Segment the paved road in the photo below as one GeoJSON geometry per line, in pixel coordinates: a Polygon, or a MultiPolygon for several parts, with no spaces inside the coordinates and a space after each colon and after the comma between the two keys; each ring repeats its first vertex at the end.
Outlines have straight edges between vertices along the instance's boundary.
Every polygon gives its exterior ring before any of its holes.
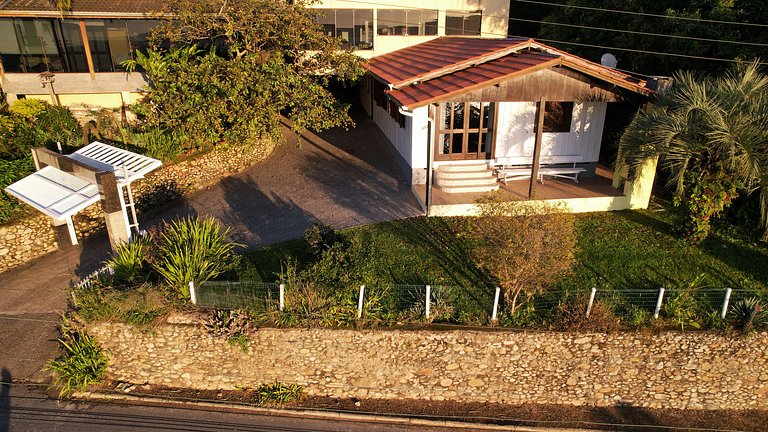
{"type": "MultiPolygon", "coordinates": [[[[340,228],[414,216],[420,213],[409,186],[405,184],[386,145],[386,139],[374,125],[363,117],[357,116],[358,127],[349,131],[332,130],[317,136],[309,133],[298,148],[296,136],[286,130],[286,144],[277,148],[268,159],[216,184],[144,217],[143,227],[156,225],[165,220],[192,214],[213,215],[232,229],[236,240],[250,247],[257,247],[302,236],[306,228],[317,220],[340,228]]],[[[67,306],[67,287],[72,275],[83,276],[98,268],[107,255],[109,248],[105,232],[84,240],[81,244],[66,251],[49,254],[11,271],[0,274],[0,367],[10,370],[15,380],[44,380],[47,375],[40,370],[55,351],[56,330],[55,321],[67,306]]]]}
{"type": "Polygon", "coordinates": [[[16,431],[75,432],[104,431],[278,431],[294,432],[315,431],[383,432],[406,431],[450,431],[445,429],[380,424],[304,418],[289,416],[251,414],[197,406],[177,407],[164,407],[148,405],[84,402],[61,402],[47,398],[21,385],[0,386],[0,432],[16,431]]]}

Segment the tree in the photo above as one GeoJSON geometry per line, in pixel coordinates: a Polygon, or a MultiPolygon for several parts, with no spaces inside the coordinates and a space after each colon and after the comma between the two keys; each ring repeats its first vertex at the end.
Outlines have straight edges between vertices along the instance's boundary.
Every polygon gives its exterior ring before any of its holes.
{"type": "Polygon", "coordinates": [[[262,138],[278,138],[280,134],[280,114],[286,115],[292,122],[292,128],[298,132],[308,128],[319,130],[335,126],[352,125],[347,105],[340,104],[326,88],[331,79],[354,80],[362,74],[360,59],[351,52],[340,50],[340,41],[324,34],[314,19],[315,11],[307,7],[307,1],[267,0],[240,0],[235,2],[226,0],[170,0],[167,5],[168,19],[153,35],[154,48],[146,54],[137,53],[136,61],[127,61],[128,70],[143,68],[151,86],[148,93],[136,110],[148,126],[176,130],[195,146],[204,146],[223,141],[246,143],[255,142],[262,138]],[[160,48],[164,44],[170,44],[174,49],[160,48]]]}
{"type": "Polygon", "coordinates": [[[561,207],[544,203],[505,201],[503,196],[498,193],[491,193],[478,200],[479,215],[471,220],[470,235],[474,240],[473,253],[478,263],[478,267],[487,272],[499,283],[511,312],[514,313],[536,294],[570,270],[575,261],[574,255],[576,240],[573,216],[561,207]]]}
{"type": "MultiPolygon", "coordinates": [[[[618,168],[626,167],[630,179],[636,175],[640,166],[650,158],[660,157],[660,168],[669,173],[669,185],[675,189],[676,203],[685,210],[684,234],[692,241],[701,241],[709,234],[711,218],[720,215],[733,199],[740,195],[758,193],[762,210],[761,221],[764,226],[768,212],[768,76],[760,73],[757,63],[737,66],[720,77],[702,77],[689,72],[675,73],[675,83],[669,91],[660,95],[655,105],[639,112],[620,140],[618,168]]],[[[768,229],[763,235],[763,240],[768,240],[768,229]]]]}

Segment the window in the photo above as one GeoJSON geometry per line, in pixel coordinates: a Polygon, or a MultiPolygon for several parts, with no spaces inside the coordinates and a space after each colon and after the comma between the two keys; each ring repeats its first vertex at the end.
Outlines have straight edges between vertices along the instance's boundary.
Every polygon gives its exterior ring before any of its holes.
{"type": "Polygon", "coordinates": [[[445,34],[448,35],[471,36],[480,36],[481,32],[482,12],[460,12],[446,11],[446,23],[445,34]]]}
{"type": "Polygon", "coordinates": [[[344,48],[355,47],[359,49],[373,49],[373,10],[363,9],[317,9],[316,22],[321,25],[325,34],[329,36],[341,38],[344,48]]]}
{"type": "Polygon", "coordinates": [[[543,133],[566,133],[570,132],[574,102],[545,102],[545,115],[543,121],[543,133]]]}
{"type": "MultiPolygon", "coordinates": [[[[31,73],[44,71],[63,72],[88,72],[88,65],[79,20],[71,19],[52,20],[48,19],[8,19],[0,19],[0,57],[7,72],[31,73]]],[[[120,63],[132,57],[135,50],[147,51],[147,38],[153,28],[159,24],[159,20],[84,20],[95,72],[109,72],[122,69],[120,63]]]]}
{"type": "Polygon", "coordinates": [[[493,104],[489,102],[448,102],[440,105],[440,121],[438,125],[438,144],[437,148],[438,158],[446,159],[453,155],[469,158],[483,158],[490,153],[492,136],[489,132],[493,119],[493,104]]]}
{"type": "Polygon", "coordinates": [[[413,35],[437,35],[437,22],[438,10],[386,9],[380,9],[377,13],[377,35],[398,35],[402,36],[413,35]]]}
{"type": "Polygon", "coordinates": [[[399,112],[397,104],[390,102],[385,92],[388,87],[383,83],[377,79],[373,79],[373,95],[375,103],[377,106],[382,108],[387,111],[392,118],[396,121],[401,128],[405,128],[405,116],[399,112]]]}

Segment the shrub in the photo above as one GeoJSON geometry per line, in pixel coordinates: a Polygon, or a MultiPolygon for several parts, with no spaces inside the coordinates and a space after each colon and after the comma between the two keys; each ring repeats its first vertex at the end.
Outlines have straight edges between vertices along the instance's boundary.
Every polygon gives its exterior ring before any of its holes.
{"type": "Polygon", "coordinates": [[[14,102],[9,108],[10,112],[28,120],[33,120],[41,113],[51,106],[46,102],[36,99],[22,99],[14,102]]]}
{"type": "Polygon", "coordinates": [[[280,405],[298,401],[303,395],[303,388],[297,384],[285,384],[280,382],[276,382],[271,384],[264,384],[260,385],[255,388],[245,387],[240,389],[247,393],[255,393],[256,403],[267,405],[280,405]]]}
{"type": "Polygon", "coordinates": [[[138,237],[128,244],[122,244],[112,253],[111,257],[106,263],[113,271],[113,281],[118,284],[133,284],[145,282],[148,279],[150,266],[148,262],[148,256],[151,239],[147,237],[138,237]]]}
{"type": "Polygon", "coordinates": [[[315,257],[319,257],[342,239],[331,226],[315,222],[311,227],[306,230],[304,237],[312,252],[315,257]]]}
{"type": "Polygon", "coordinates": [[[59,340],[64,349],[64,353],[58,358],[48,362],[46,369],[54,371],[57,375],[55,384],[61,387],[59,396],[62,397],[83,389],[93,384],[97,384],[103,381],[108,363],[108,358],[95,339],[80,329],[71,329],[64,327],[62,336],[59,340]]]}
{"type": "Polygon", "coordinates": [[[173,306],[162,292],[155,286],[146,284],[128,289],[117,289],[105,284],[96,283],[85,289],[79,289],[73,292],[75,311],[77,317],[86,322],[93,322],[112,321],[121,322],[139,327],[146,327],[152,324],[159,317],[165,314],[173,306]]]}
{"type": "Polygon", "coordinates": [[[129,139],[130,143],[141,149],[145,155],[167,161],[175,161],[182,154],[182,146],[180,137],[174,132],[157,127],[151,128],[146,131],[133,133],[129,139]]]}
{"type": "Polygon", "coordinates": [[[24,213],[21,202],[5,193],[4,188],[26,176],[34,172],[34,166],[31,157],[26,157],[21,159],[9,160],[0,159],[0,223],[8,221],[24,213]]]}
{"type": "Polygon", "coordinates": [[[612,332],[619,329],[619,320],[612,312],[609,308],[599,301],[593,303],[589,316],[586,315],[586,302],[582,301],[563,301],[557,308],[555,312],[555,325],[558,330],[574,331],[612,332]]]}
{"type": "Polygon", "coordinates": [[[504,195],[497,193],[491,193],[480,198],[477,203],[479,207],[479,216],[471,220],[467,233],[475,240],[472,250],[480,269],[485,271],[494,277],[504,292],[506,302],[513,314],[526,298],[530,299],[560,277],[569,272],[575,261],[576,239],[573,216],[564,208],[550,204],[506,201],[504,195]]]}
{"type": "Polygon", "coordinates": [[[239,310],[214,310],[208,316],[203,324],[205,329],[212,335],[230,338],[239,335],[246,335],[255,330],[250,316],[246,312],[239,310]]]}
{"type": "Polygon", "coordinates": [[[190,217],[175,221],[165,227],[160,239],[157,258],[154,263],[155,268],[171,287],[177,290],[182,298],[188,299],[190,295],[189,290],[189,282],[200,284],[219,275],[227,270],[232,262],[234,247],[239,245],[227,240],[230,229],[223,229],[213,217],[205,218],[190,217]]]}

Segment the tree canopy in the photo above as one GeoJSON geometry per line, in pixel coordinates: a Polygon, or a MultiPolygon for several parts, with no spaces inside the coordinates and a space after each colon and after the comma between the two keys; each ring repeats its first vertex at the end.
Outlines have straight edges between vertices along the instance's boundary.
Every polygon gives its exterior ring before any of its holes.
{"type": "Polygon", "coordinates": [[[619,59],[619,68],[648,74],[665,75],[679,69],[727,70],[731,63],[637,52],[643,51],[713,58],[751,60],[755,58],[768,58],[768,10],[762,0],[540,0],[570,7],[541,5],[512,0],[510,11],[510,34],[535,37],[574,54],[596,61],[606,52],[611,52],[619,59]],[[620,51],[602,47],[617,47],[636,51],[620,51]],[[634,13],[661,15],[669,18],[640,15],[634,13]],[[624,11],[629,13],[608,12],[604,10],[624,11]],[[729,23],[747,23],[747,25],[729,23]]]}
{"type": "Polygon", "coordinates": [[[149,127],[160,127],[180,132],[186,140],[198,146],[224,141],[235,142],[253,142],[261,138],[277,138],[280,134],[280,116],[284,115],[291,120],[293,129],[299,132],[308,128],[317,130],[352,124],[347,106],[338,102],[326,87],[332,79],[353,80],[362,74],[360,59],[350,51],[341,50],[339,40],[324,34],[314,19],[315,10],[309,9],[307,1],[267,0],[170,0],[167,4],[167,21],[153,33],[154,48],[145,55],[137,52],[137,60],[126,62],[129,69],[143,68],[151,86],[147,95],[135,109],[149,127]]]}
{"type": "MultiPolygon", "coordinates": [[[[710,219],[720,214],[737,196],[758,193],[761,204],[763,226],[768,220],[768,76],[760,72],[758,65],[754,63],[749,65],[739,65],[719,77],[707,77],[688,72],[679,72],[674,75],[675,85],[667,92],[661,95],[655,105],[639,112],[620,140],[618,166],[628,167],[630,179],[647,159],[661,156],[660,167],[669,173],[670,185],[674,188],[678,203],[686,212],[685,234],[691,239],[699,241],[708,236],[710,219]]],[[[763,233],[763,240],[768,240],[768,229],[763,233]]]]}

